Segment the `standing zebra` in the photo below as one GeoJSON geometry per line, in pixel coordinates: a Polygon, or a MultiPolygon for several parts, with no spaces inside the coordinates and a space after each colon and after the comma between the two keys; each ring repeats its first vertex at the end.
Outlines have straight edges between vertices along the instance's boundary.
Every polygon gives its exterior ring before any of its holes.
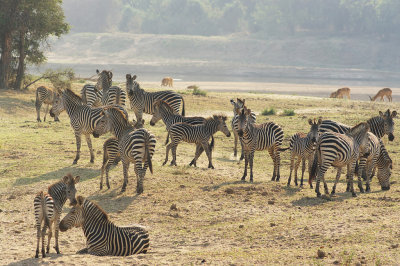
{"type": "MultiPolygon", "coordinates": [[[[370,131],[380,139],[385,135],[389,135],[388,136],[389,141],[393,141],[395,137],[393,136],[394,129],[394,125],[393,118],[397,116],[397,112],[395,111],[391,112],[389,109],[384,113],[379,110],[379,116],[373,117],[366,121],[370,127],[370,131]]],[[[320,132],[330,132],[328,131],[344,134],[350,129],[350,126],[335,121],[329,120],[324,120],[320,126],[320,132]]]]}
{"type": "MultiPolygon", "coordinates": [[[[245,99],[241,99],[237,98],[237,102],[235,102],[232,98],[230,101],[233,106],[233,116],[231,124],[232,128],[232,131],[234,135],[234,155],[236,158],[237,154],[237,144],[239,139],[238,132],[238,119],[240,111],[245,107],[245,99]]],[[[256,116],[254,112],[251,112],[251,117],[254,124],[256,121],[256,116]]],[[[241,161],[244,157],[243,152],[243,147],[242,150],[240,159],[241,161]]]]}
{"type": "Polygon", "coordinates": [[[109,171],[111,166],[113,165],[117,165],[121,159],[121,158],[118,146],[118,141],[115,137],[111,137],[104,142],[103,147],[103,162],[101,170],[101,172],[100,191],[103,187],[103,179],[104,173],[105,171],[106,179],[106,184],[108,189],[110,189],[109,178],[109,171]]]}
{"type": "Polygon", "coordinates": [[[245,167],[242,179],[244,181],[247,175],[247,168],[250,163],[250,182],[253,182],[253,160],[255,151],[261,151],[267,149],[270,155],[273,160],[274,166],[272,181],[279,181],[280,177],[280,151],[284,151],[289,148],[281,149],[281,147],[284,135],[283,129],[278,125],[273,122],[270,122],[262,124],[253,124],[252,113],[250,109],[244,108],[238,114],[238,134],[241,139],[245,160],[245,167]]]}
{"type": "Polygon", "coordinates": [[[94,154],[90,137],[93,131],[96,124],[100,119],[103,112],[103,108],[92,108],[83,103],[82,99],[71,90],[67,89],[62,92],[60,92],[61,96],[56,98],[54,102],[53,106],[50,111],[50,116],[58,116],[65,109],[70,118],[71,127],[73,128],[76,140],[77,149],[76,156],[72,164],[77,164],[80,157],[81,137],[82,134],[85,135],[86,139],[90,152],[90,162],[93,163],[94,161],[94,154]]]}
{"type": "MultiPolygon", "coordinates": [[[[310,174],[311,168],[315,146],[319,136],[318,130],[322,120],[321,118],[316,122],[315,120],[309,119],[308,122],[311,126],[309,133],[307,134],[302,133],[302,132],[294,134],[290,140],[289,148],[291,152],[291,160],[290,173],[288,181],[287,186],[290,186],[291,179],[293,167],[295,172],[295,177],[294,181],[296,186],[298,185],[297,180],[297,171],[301,161],[302,163],[302,173],[301,182],[300,186],[303,187],[303,180],[305,169],[305,161],[308,160],[308,170],[310,174]],[[294,162],[296,157],[298,158],[296,163],[294,162]]],[[[312,185],[311,178],[309,178],[309,184],[312,189],[312,185]]]]}
{"type": "Polygon", "coordinates": [[[152,164],[151,160],[155,150],[156,140],[155,136],[143,128],[135,130],[134,126],[128,121],[128,117],[121,109],[116,106],[105,108],[105,112],[102,113],[102,117],[96,126],[93,132],[93,136],[97,138],[97,137],[110,131],[118,140],[118,145],[123,165],[124,181],[121,192],[125,192],[128,181],[128,171],[130,162],[134,162],[134,168],[137,179],[137,193],[140,194],[143,192],[143,183],[147,168],[149,168],[151,173],[153,173],[152,164]]]}
{"type": "Polygon", "coordinates": [[[178,114],[180,106],[182,101],[182,116],[185,116],[185,106],[183,97],[177,93],[173,91],[165,91],[151,92],[147,92],[140,88],[139,82],[135,81],[137,75],[132,76],[128,73],[126,76],[126,87],[131,106],[131,108],[135,113],[138,122],[141,123],[143,122],[142,117],[143,113],[152,114],[154,113],[153,104],[157,99],[161,99],[168,103],[178,114]]]}
{"type": "MultiPolygon", "coordinates": [[[[44,121],[46,121],[46,117],[48,110],[50,104],[53,104],[54,100],[58,94],[57,92],[50,88],[43,86],[41,86],[36,89],[36,99],[35,104],[37,115],[37,121],[41,123],[40,114],[40,110],[43,103],[47,104],[46,110],[45,112],[44,121]]],[[[56,116],[55,118],[54,116],[54,121],[59,121],[58,116],[56,116]]]]}
{"type": "Polygon", "coordinates": [[[50,242],[52,235],[52,226],[55,222],[55,249],[58,255],[60,253],[58,241],[59,226],[62,208],[68,198],[71,205],[76,204],[75,196],[76,192],[75,184],[79,182],[80,178],[79,176],[74,177],[69,173],[58,182],[50,186],[49,186],[47,195],[42,191],[34,198],[34,206],[37,234],[37,246],[35,258],[38,258],[39,254],[39,247],[40,237],[42,237],[42,256],[45,257],[44,243],[47,227],[49,228],[47,249],[45,253],[49,253],[50,246],[50,242]],[[43,223],[43,227],[41,228],[42,223],[43,223]]]}
{"type": "Polygon", "coordinates": [[[153,104],[153,115],[150,121],[150,125],[154,126],[161,118],[166,126],[166,128],[168,133],[165,145],[167,145],[169,140],[169,132],[170,128],[173,124],[180,123],[186,123],[192,125],[200,125],[205,123],[206,119],[202,117],[185,117],[178,114],[167,102],[162,99],[157,99],[153,104]]]}
{"type": "Polygon", "coordinates": [[[172,125],[169,130],[171,138],[171,143],[167,145],[166,150],[166,156],[165,160],[163,164],[164,165],[168,162],[168,158],[169,150],[172,149],[173,160],[171,161],[171,165],[176,165],[176,152],[178,144],[182,141],[196,144],[196,150],[195,157],[190,164],[196,166],[196,161],[203,151],[205,151],[207,155],[209,162],[208,168],[214,169],[212,162],[212,150],[214,145],[214,141],[211,141],[211,144],[208,144],[209,139],[218,131],[222,132],[228,137],[230,137],[230,132],[226,124],[227,117],[223,115],[214,115],[213,117],[207,118],[204,124],[198,125],[192,125],[185,123],[177,123],[172,125]]]}
{"type": "Polygon", "coordinates": [[[325,194],[329,194],[328,189],[324,176],[327,170],[331,165],[337,167],[338,170],[333,188],[331,194],[335,194],[336,185],[340,177],[342,167],[347,166],[347,178],[350,183],[350,190],[353,196],[356,196],[353,185],[353,178],[356,162],[361,154],[366,154],[368,150],[368,135],[369,125],[366,123],[361,123],[350,129],[346,134],[342,134],[331,132],[326,132],[320,135],[319,141],[317,142],[316,155],[318,164],[316,168],[313,164],[311,176],[314,176],[318,167],[316,186],[315,192],[319,198],[321,195],[319,187],[321,179],[324,183],[325,194]]]}
{"type": "Polygon", "coordinates": [[[73,227],[82,227],[85,236],[87,240],[87,247],[77,252],[79,254],[83,254],[87,253],[92,255],[103,256],[127,256],[142,253],[147,253],[149,246],[149,236],[147,230],[140,226],[120,227],[115,225],[109,218],[106,212],[93,202],[78,195],[77,199],[77,203],[62,220],[60,224],[60,230],[64,232],[73,227]]]}

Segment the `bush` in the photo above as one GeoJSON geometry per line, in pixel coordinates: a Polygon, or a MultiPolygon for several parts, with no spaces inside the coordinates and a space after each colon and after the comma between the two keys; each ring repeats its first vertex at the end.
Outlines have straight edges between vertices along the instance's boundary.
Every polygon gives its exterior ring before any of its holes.
{"type": "Polygon", "coordinates": [[[276,113],[276,111],[273,107],[269,109],[268,108],[264,109],[261,114],[265,116],[270,115],[275,115],[276,113]]]}
{"type": "Polygon", "coordinates": [[[295,115],[295,111],[292,109],[286,109],[284,110],[282,115],[285,116],[294,116],[295,115]]]}
{"type": "Polygon", "coordinates": [[[193,95],[206,96],[207,92],[203,90],[199,89],[197,86],[193,88],[193,92],[192,93],[193,95]]]}

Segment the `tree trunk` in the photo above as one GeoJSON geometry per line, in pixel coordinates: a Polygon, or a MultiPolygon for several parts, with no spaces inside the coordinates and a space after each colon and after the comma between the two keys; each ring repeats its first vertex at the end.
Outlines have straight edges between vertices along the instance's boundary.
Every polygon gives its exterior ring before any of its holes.
{"type": "Polygon", "coordinates": [[[12,43],[11,32],[9,31],[5,31],[2,37],[1,50],[0,74],[0,89],[8,89],[9,70],[11,59],[12,43]]]}
{"type": "Polygon", "coordinates": [[[16,90],[21,90],[22,84],[24,77],[25,65],[25,61],[24,61],[26,56],[25,49],[25,31],[21,29],[20,34],[18,47],[19,55],[19,59],[17,73],[15,87],[16,90]]]}

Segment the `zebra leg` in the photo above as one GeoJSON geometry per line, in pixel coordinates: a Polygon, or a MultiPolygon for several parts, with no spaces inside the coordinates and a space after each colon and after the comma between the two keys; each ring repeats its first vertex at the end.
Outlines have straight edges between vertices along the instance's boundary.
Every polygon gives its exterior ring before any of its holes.
{"type": "Polygon", "coordinates": [[[40,111],[42,103],[38,98],[36,98],[35,107],[36,107],[37,117],[37,122],[41,122],[40,115],[40,111]]]}
{"type": "Polygon", "coordinates": [[[274,167],[276,170],[276,181],[278,182],[280,179],[280,153],[278,149],[279,149],[279,147],[275,147],[274,150],[275,157],[275,161],[276,167],[274,167]]]}
{"type": "Polygon", "coordinates": [[[304,174],[306,166],[305,158],[302,158],[302,174],[300,187],[303,187],[303,182],[304,174]]]}
{"type": "Polygon", "coordinates": [[[354,190],[353,177],[356,162],[354,162],[350,163],[347,167],[348,173],[347,172],[349,182],[350,184],[350,192],[351,192],[353,197],[355,197],[357,196],[354,190]]]}
{"type": "Polygon", "coordinates": [[[80,133],[75,133],[76,141],[77,150],[76,152],[76,156],[73,162],[73,164],[77,164],[78,160],[80,159],[80,155],[81,141],[81,137],[80,133]]]}
{"type": "Polygon", "coordinates": [[[174,166],[172,165],[177,166],[176,162],[176,158],[177,144],[173,144],[172,149],[172,154],[173,158],[170,165],[172,166],[174,166]]]}
{"type": "Polygon", "coordinates": [[[320,197],[321,195],[320,190],[320,186],[321,178],[324,183],[324,187],[326,183],[325,181],[324,176],[328,168],[329,167],[322,167],[320,166],[317,171],[317,175],[316,186],[315,191],[317,195],[317,197],[320,197]]]}
{"type": "MultiPolygon", "coordinates": [[[[38,221],[36,222],[37,224],[36,223],[37,231],[37,247],[36,251],[35,258],[38,258],[39,256],[39,248],[40,244],[41,232],[41,223],[38,223],[38,221]]],[[[42,248],[44,245],[44,240],[43,243],[42,248]]]]}
{"type": "Polygon", "coordinates": [[[314,156],[312,154],[308,159],[308,168],[309,178],[308,182],[310,186],[311,190],[313,188],[312,181],[311,172],[313,161],[314,156]]]}
{"type": "Polygon", "coordinates": [[[197,166],[196,164],[197,160],[204,150],[202,146],[198,144],[196,144],[196,150],[194,159],[193,159],[189,165],[189,166],[194,165],[196,168],[197,166]]]}
{"type": "Polygon", "coordinates": [[[137,179],[137,194],[139,194],[143,193],[143,184],[144,174],[142,169],[141,164],[140,162],[135,162],[135,167],[134,165],[135,171],[135,172],[137,179]]]}
{"type": "Polygon", "coordinates": [[[168,162],[168,158],[169,152],[171,148],[172,142],[171,143],[167,145],[166,150],[166,155],[165,160],[162,165],[164,165],[168,162]]]}
{"type": "Polygon", "coordinates": [[[90,135],[85,135],[87,143],[90,153],[90,163],[94,163],[94,153],[93,151],[92,144],[91,140],[90,135]]]}
{"type": "Polygon", "coordinates": [[[52,236],[52,230],[53,232],[52,228],[52,224],[50,221],[49,228],[48,237],[48,241],[46,251],[47,254],[49,254],[50,247],[50,243],[52,236]]]}
{"type": "Polygon", "coordinates": [[[340,166],[337,170],[337,174],[335,180],[335,182],[332,189],[331,194],[332,195],[334,195],[336,190],[336,187],[341,175],[342,168],[340,166]]]}
{"type": "Polygon", "coordinates": [[[287,184],[288,188],[290,186],[292,173],[294,165],[294,159],[295,159],[293,154],[291,154],[290,168],[290,172],[287,184]]]}
{"type": "Polygon", "coordinates": [[[241,150],[241,157],[240,155],[239,164],[241,160],[242,161],[244,158],[243,144],[240,140],[241,150]]]}
{"type": "Polygon", "coordinates": [[[208,158],[209,162],[208,168],[214,169],[214,167],[212,163],[212,151],[210,146],[207,142],[202,144],[202,147],[205,151],[208,158]]]}
{"type": "Polygon", "coordinates": [[[245,159],[244,157],[245,161],[245,164],[244,173],[241,179],[243,181],[245,181],[245,179],[247,175],[248,160],[249,156],[250,155],[246,154],[244,155],[245,159]]]}
{"type": "MultiPolygon", "coordinates": [[[[43,259],[45,256],[46,258],[45,245],[45,239],[47,227],[48,226],[44,225],[41,232],[42,242],[42,247],[41,251],[43,259]]],[[[49,233],[49,238],[51,235],[51,230],[49,233]]],[[[50,242],[50,237],[49,240],[50,242]]]]}
{"type": "Polygon", "coordinates": [[[252,184],[253,180],[253,166],[254,152],[251,152],[249,155],[250,172],[250,181],[252,184]]]}
{"type": "Polygon", "coordinates": [[[57,215],[57,216],[55,220],[55,244],[54,249],[56,250],[57,254],[60,254],[59,247],[59,240],[58,242],[59,234],[59,229],[60,219],[60,215],[57,215]]]}
{"type": "Polygon", "coordinates": [[[111,167],[111,164],[108,162],[105,169],[106,175],[106,184],[108,189],[110,189],[109,178],[109,171],[111,167]]]}
{"type": "Polygon", "coordinates": [[[275,172],[276,174],[276,170],[275,157],[273,150],[274,149],[268,149],[269,154],[273,161],[274,167],[273,171],[273,175],[271,181],[275,181],[276,177],[275,172]]]}
{"type": "Polygon", "coordinates": [[[234,137],[234,155],[235,159],[237,155],[237,149],[238,135],[236,131],[234,130],[233,129],[234,137]]]}
{"type": "Polygon", "coordinates": [[[44,118],[44,123],[46,121],[46,117],[48,112],[49,104],[47,104],[44,118]]]}
{"type": "Polygon", "coordinates": [[[129,162],[125,162],[124,160],[122,161],[123,165],[123,170],[124,180],[123,185],[121,191],[121,192],[125,192],[126,191],[126,187],[128,182],[128,174],[129,166],[129,162]]]}
{"type": "Polygon", "coordinates": [[[165,145],[167,145],[169,141],[169,131],[167,131],[167,135],[165,143],[165,145]]]}
{"type": "Polygon", "coordinates": [[[295,173],[294,171],[295,176],[294,183],[295,181],[295,186],[298,186],[298,183],[297,174],[299,166],[302,160],[301,156],[300,158],[299,156],[298,159],[295,165],[295,173]]]}

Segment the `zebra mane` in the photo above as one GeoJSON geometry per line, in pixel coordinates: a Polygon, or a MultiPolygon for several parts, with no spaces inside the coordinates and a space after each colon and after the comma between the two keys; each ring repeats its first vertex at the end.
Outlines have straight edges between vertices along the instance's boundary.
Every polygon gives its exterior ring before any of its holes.
{"type": "Polygon", "coordinates": [[[68,88],[64,90],[63,93],[65,95],[71,99],[80,103],[83,104],[83,101],[81,97],[71,90],[71,89],[68,88]]]}
{"type": "Polygon", "coordinates": [[[368,123],[364,122],[363,123],[359,123],[359,124],[351,128],[348,132],[348,134],[354,137],[355,136],[359,135],[363,131],[368,132],[368,131],[370,127],[369,127],[368,123]]]}
{"type": "Polygon", "coordinates": [[[156,105],[157,105],[165,107],[169,111],[174,114],[178,114],[170,105],[169,103],[161,99],[159,99],[153,104],[156,105]]]}
{"type": "Polygon", "coordinates": [[[220,120],[220,119],[224,121],[228,120],[227,119],[227,116],[223,114],[214,114],[213,116],[206,119],[206,123],[207,122],[211,120],[220,120]]]}
{"type": "Polygon", "coordinates": [[[121,119],[124,124],[127,125],[134,126],[129,122],[128,117],[128,115],[126,111],[122,108],[120,106],[114,105],[112,106],[107,106],[102,109],[105,110],[111,111],[111,113],[119,119],[121,119]]]}
{"type": "Polygon", "coordinates": [[[80,204],[83,209],[90,209],[92,213],[94,211],[97,213],[102,213],[101,218],[108,220],[109,220],[108,214],[96,203],[87,199],[82,196],[78,196],[77,199],[79,206],[80,204]],[[91,207],[93,208],[90,208],[91,207]]]}

